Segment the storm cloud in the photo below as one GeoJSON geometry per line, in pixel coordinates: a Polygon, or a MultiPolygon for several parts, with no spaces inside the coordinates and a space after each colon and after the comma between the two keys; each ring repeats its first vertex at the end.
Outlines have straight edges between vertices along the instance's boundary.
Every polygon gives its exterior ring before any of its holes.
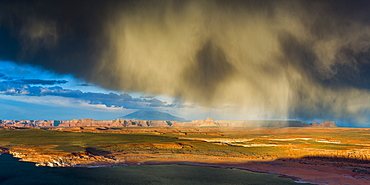
{"type": "Polygon", "coordinates": [[[236,0],[224,1],[213,0],[197,1],[52,1],[34,1],[1,1],[0,6],[0,59],[39,65],[63,74],[68,73],[108,89],[141,92],[152,94],[163,94],[208,106],[234,106],[238,113],[258,115],[262,118],[341,118],[350,119],[360,122],[367,122],[370,105],[370,51],[370,1],[318,1],[312,0],[302,1],[240,1],[236,0]]]}
{"type": "Polygon", "coordinates": [[[35,79],[18,79],[20,80],[15,80],[11,82],[17,84],[34,85],[49,85],[64,84],[68,82],[67,80],[51,80],[35,79]]]}

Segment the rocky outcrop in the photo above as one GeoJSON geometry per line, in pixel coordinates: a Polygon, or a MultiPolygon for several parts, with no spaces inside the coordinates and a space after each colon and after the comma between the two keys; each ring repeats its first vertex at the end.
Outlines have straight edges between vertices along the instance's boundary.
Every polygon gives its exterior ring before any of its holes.
{"type": "Polygon", "coordinates": [[[36,149],[30,148],[20,148],[16,147],[11,149],[8,153],[14,157],[19,158],[23,161],[34,162],[36,166],[62,167],[73,167],[84,166],[105,165],[114,164],[120,162],[114,159],[105,157],[106,156],[93,155],[87,152],[83,152],[68,154],[47,154],[38,152],[36,149]]]}
{"type": "Polygon", "coordinates": [[[315,122],[313,122],[311,126],[314,127],[338,127],[336,126],[334,121],[322,121],[322,122],[318,124],[315,122]]]}
{"type": "Polygon", "coordinates": [[[7,149],[0,147],[0,155],[3,154],[9,153],[9,151],[7,149]]]}
{"type": "Polygon", "coordinates": [[[59,123],[59,127],[78,127],[85,126],[83,127],[90,126],[111,127],[113,125],[114,121],[115,120],[110,120],[96,121],[92,119],[72,119],[74,120],[63,121],[60,125],[59,123]]]}
{"type": "Polygon", "coordinates": [[[39,127],[51,127],[55,126],[54,120],[0,120],[0,126],[5,127],[26,127],[30,128],[39,127]]]}
{"type": "Polygon", "coordinates": [[[60,127],[167,127],[171,126],[176,123],[178,123],[175,121],[158,121],[138,120],[120,120],[122,119],[112,120],[97,121],[90,119],[81,119],[77,120],[65,121],[58,126],[60,127]]]}

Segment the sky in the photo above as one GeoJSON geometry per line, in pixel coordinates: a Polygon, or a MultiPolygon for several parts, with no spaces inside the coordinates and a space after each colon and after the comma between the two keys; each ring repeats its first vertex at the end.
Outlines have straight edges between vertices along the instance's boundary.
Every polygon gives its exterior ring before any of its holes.
{"type": "Polygon", "coordinates": [[[346,0],[266,0],[255,1],[229,0],[180,1],[176,0],[160,0],[92,1],[0,0],[0,7],[0,94],[1,108],[0,119],[67,119],[78,118],[111,119],[142,109],[153,109],[170,113],[186,119],[203,119],[207,117],[232,120],[241,119],[251,120],[260,119],[287,119],[307,121],[333,120],[345,126],[370,126],[370,51],[370,2],[365,0],[352,1],[346,0]]]}
{"type": "Polygon", "coordinates": [[[166,112],[176,115],[180,115],[194,119],[203,119],[204,116],[210,115],[209,108],[198,106],[193,103],[180,102],[174,98],[158,95],[151,95],[138,92],[128,92],[108,90],[93,84],[88,83],[82,79],[78,79],[70,74],[66,74],[62,75],[38,66],[23,64],[7,61],[0,61],[0,105],[0,115],[1,119],[39,119],[56,120],[79,119],[85,119],[90,118],[98,120],[105,120],[114,119],[139,110],[154,110],[166,112]]]}

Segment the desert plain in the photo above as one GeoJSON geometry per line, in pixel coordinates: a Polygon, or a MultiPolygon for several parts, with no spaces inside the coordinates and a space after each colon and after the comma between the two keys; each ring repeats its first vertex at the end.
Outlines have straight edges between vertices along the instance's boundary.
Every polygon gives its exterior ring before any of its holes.
{"type": "Polygon", "coordinates": [[[36,166],[64,167],[108,167],[118,165],[142,165],[173,164],[203,166],[222,168],[232,168],[257,172],[275,174],[302,182],[316,184],[368,184],[370,180],[370,128],[316,127],[280,127],[258,128],[214,127],[138,127],[128,128],[100,127],[72,127],[26,128],[0,127],[0,153],[9,153],[23,161],[34,162],[36,166]]]}

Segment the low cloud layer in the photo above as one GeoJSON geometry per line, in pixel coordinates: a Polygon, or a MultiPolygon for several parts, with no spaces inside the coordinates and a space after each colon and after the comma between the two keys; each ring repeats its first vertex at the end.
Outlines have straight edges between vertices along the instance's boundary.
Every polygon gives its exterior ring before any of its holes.
{"type": "Polygon", "coordinates": [[[69,1],[39,1],[3,1],[0,5],[0,59],[36,64],[60,73],[69,73],[108,89],[141,92],[152,94],[162,94],[212,107],[217,106],[231,106],[238,110],[237,114],[244,114],[262,118],[300,118],[304,119],[327,118],[349,119],[358,122],[367,122],[370,105],[370,63],[370,1],[317,1],[313,0],[287,1],[241,1],[237,0],[225,1],[212,0],[200,1],[69,1]]]}
{"type": "Polygon", "coordinates": [[[64,84],[68,82],[67,80],[51,80],[35,79],[20,79],[18,80],[9,81],[12,83],[15,84],[34,85],[51,85],[64,84]]]}
{"type": "MultiPolygon", "coordinates": [[[[127,109],[146,109],[157,108],[174,107],[174,104],[168,104],[167,102],[154,98],[134,98],[128,94],[105,93],[83,92],[79,90],[64,89],[64,88],[57,86],[52,87],[32,86],[26,83],[17,83],[17,81],[2,81],[0,84],[0,94],[14,96],[55,96],[60,97],[71,98],[91,104],[96,105],[103,105],[107,107],[121,107],[127,109]]],[[[43,80],[36,80],[39,81],[45,81],[43,80]]]]}

